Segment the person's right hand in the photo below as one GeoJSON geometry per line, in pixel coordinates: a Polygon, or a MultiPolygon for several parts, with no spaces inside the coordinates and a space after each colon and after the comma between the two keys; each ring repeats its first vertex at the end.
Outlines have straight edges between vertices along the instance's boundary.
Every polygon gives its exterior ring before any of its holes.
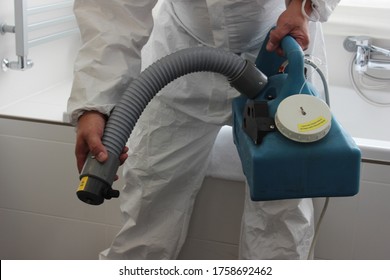
{"type": "MultiPolygon", "coordinates": [[[[301,47],[304,51],[308,48],[310,41],[308,20],[302,13],[301,9],[302,1],[298,0],[292,0],[285,11],[280,15],[277,21],[276,27],[270,31],[270,35],[266,47],[267,50],[271,52],[274,51],[280,56],[284,56],[284,53],[281,47],[281,42],[283,38],[287,35],[291,35],[297,42],[301,47]]],[[[307,1],[306,4],[305,9],[308,15],[312,12],[311,1],[307,1]]]]}
{"type": "MultiPolygon", "coordinates": [[[[106,122],[106,116],[96,111],[87,111],[79,118],[77,126],[76,143],[75,152],[77,163],[77,167],[80,174],[90,151],[99,162],[103,162],[108,159],[108,154],[106,149],[101,141],[103,134],[106,122]]],[[[127,154],[128,148],[125,146],[119,159],[121,164],[127,159],[127,154]]]]}

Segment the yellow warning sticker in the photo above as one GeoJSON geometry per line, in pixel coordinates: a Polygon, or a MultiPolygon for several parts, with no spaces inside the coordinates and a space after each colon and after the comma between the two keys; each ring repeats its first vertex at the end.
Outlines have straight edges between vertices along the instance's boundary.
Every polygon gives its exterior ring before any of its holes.
{"type": "Polygon", "coordinates": [[[83,191],[86,185],[88,180],[88,176],[86,176],[82,178],[79,185],[78,190],[79,191],[83,191]]]}
{"type": "Polygon", "coordinates": [[[328,121],[327,119],[321,116],[317,118],[305,123],[298,124],[298,128],[299,132],[305,132],[314,130],[319,128],[325,125],[328,121]]]}

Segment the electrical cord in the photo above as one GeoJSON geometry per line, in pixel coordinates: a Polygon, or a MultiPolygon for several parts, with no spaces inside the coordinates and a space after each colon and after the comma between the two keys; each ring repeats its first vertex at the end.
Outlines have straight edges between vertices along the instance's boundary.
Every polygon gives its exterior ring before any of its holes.
{"type": "Polygon", "coordinates": [[[306,64],[311,66],[319,75],[322,81],[324,89],[325,101],[329,107],[330,105],[330,101],[329,90],[326,78],[322,71],[320,69],[309,57],[305,57],[304,61],[305,63],[306,64]]]}
{"type": "MultiPolygon", "coordinates": [[[[330,106],[330,102],[329,89],[327,82],[327,80],[324,74],[318,66],[312,60],[310,56],[306,55],[305,54],[304,61],[305,64],[310,66],[317,72],[321,79],[324,89],[324,99],[328,106],[330,106]]],[[[279,73],[284,73],[284,71],[286,68],[288,64],[288,60],[286,60],[279,68],[279,73]]],[[[306,82],[305,80],[305,82],[302,86],[301,91],[304,86],[306,82]]]]}
{"type": "MultiPolygon", "coordinates": [[[[308,259],[309,260],[314,258],[314,249],[316,245],[318,238],[320,227],[322,223],[324,217],[327,210],[330,199],[328,196],[326,199],[325,197],[325,202],[318,221],[316,226],[312,242],[309,250],[308,259]]],[[[330,100],[328,84],[325,76],[321,70],[319,68],[312,60],[307,57],[305,57],[305,64],[309,65],[314,68],[314,69],[319,75],[321,79],[323,84],[325,97],[325,101],[330,108],[330,100]]]]}
{"type": "MultiPolygon", "coordinates": [[[[314,235],[312,240],[307,259],[309,260],[314,258],[314,251],[318,238],[320,227],[327,210],[329,204],[330,198],[326,196],[325,201],[325,202],[323,207],[319,218],[315,227],[314,235]]],[[[304,61],[304,63],[312,67],[319,75],[323,84],[324,89],[325,101],[330,108],[330,102],[329,89],[327,81],[325,76],[318,66],[312,60],[309,56],[305,56],[304,61]]]]}
{"type": "Polygon", "coordinates": [[[325,200],[323,208],[320,215],[319,219],[315,228],[315,232],[311,244],[308,255],[307,259],[310,260],[314,258],[314,249],[316,245],[318,239],[318,235],[319,231],[321,225],[326,212],[329,204],[330,199],[328,196],[325,200]]]}

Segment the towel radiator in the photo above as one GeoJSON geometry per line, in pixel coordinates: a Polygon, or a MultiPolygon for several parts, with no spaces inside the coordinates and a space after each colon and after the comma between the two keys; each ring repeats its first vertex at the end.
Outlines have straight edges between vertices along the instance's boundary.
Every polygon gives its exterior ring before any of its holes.
{"type": "Polygon", "coordinates": [[[33,47],[55,40],[71,35],[79,33],[73,13],[71,10],[74,1],[70,0],[52,3],[38,6],[28,7],[27,0],[14,0],[14,7],[15,25],[9,25],[0,22],[0,33],[3,35],[7,33],[14,33],[15,37],[15,48],[17,60],[11,61],[6,58],[2,60],[2,66],[3,70],[11,69],[16,70],[25,70],[33,67],[33,63],[28,57],[29,48],[33,47]],[[48,29],[49,28],[55,28],[57,30],[49,34],[40,35],[40,37],[29,39],[29,34],[36,31],[48,29]],[[59,11],[63,11],[60,16],[51,17],[47,19],[30,23],[30,18],[43,16],[46,17],[51,14],[55,14],[59,11]],[[60,27],[66,26],[68,27],[64,29],[60,27]]]}

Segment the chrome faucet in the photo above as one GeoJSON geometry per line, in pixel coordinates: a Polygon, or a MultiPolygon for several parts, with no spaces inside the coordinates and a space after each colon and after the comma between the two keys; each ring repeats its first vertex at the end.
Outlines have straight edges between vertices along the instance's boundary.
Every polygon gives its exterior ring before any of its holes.
{"type": "Polygon", "coordinates": [[[357,36],[355,37],[347,37],[344,41],[344,47],[347,51],[356,53],[355,66],[355,70],[360,73],[364,73],[369,69],[377,69],[390,70],[390,59],[380,58],[373,58],[372,55],[373,53],[380,54],[383,56],[390,57],[390,50],[372,45],[370,37],[364,36],[357,36]]]}

